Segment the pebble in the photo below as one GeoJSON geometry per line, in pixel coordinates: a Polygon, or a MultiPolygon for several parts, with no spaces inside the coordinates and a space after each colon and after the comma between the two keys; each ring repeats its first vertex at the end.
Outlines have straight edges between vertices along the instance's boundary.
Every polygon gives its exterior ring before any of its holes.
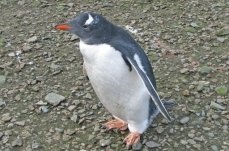
{"type": "Polygon", "coordinates": [[[6,80],[6,76],[2,75],[0,75],[0,85],[4,84],[6,80]]]}
{"type": "Polygon", "coordinates": [[[132,149],[135,150],[141,150],[142,146],[142,145],[139,141],[137,144],[133,145],[132,144],[132,149]]]}
{"type": "Polygon", "coordinates": [[[63,135],[63,141],[67,141],[71,139],[72,137],[68,135],[64,134],[63,135]]]}
{"type": "Polygon", "coordinates": [[[100,146],[104,147],[110,145],[111,142],[110,139],[101,139],[99,142],[100,146]]]}
{"type": "Polygon", "coordinates": [[[68,108],[69,111],[73,111],[76,107],[75,105],[70,105],[68,108]]]}
{"type": "Polygon", "coordinates": [[[220,96],[224,96],[227,95],[228,90],[226,86],[219,86],[215,88],[215,90],[220,96]]]}
{"type": "Polygon", "coordinates": [[[4,99],[0,98],[0,107],[6,104],[3,100],[4,99]]]}
{"type": "Polygon", "coordinates": [[[27,40],[30,44],[31,43],[38,41],[38,37],[36,36],[34,36],[30,38],[27,40]]]}
{"type": "Polygon", "coordinates": [[[65,100],[65,97],[61,95],[54,93],[50,93],[45,96],[45,100],[49,103],[54,106],[57,106],[61,101],[65,100]]]}
{"type": "Polygon", "coordinates": [[[216,145],[212,145],[211,148],[213,151],[218,151],[218,147],[216,145]]]}
{"type": "Polygon", "coordinates": [[[12,52],[8,54],[8,56],[13,57],[16,55],[14,54],[16,53],[12,52]]]}
{"type": "Polygon", "coordinates": [[[212,119],[214,119],[215,120],[219,118],[219,115],[214,114],[213,116],[212,114],[212,119]]]}
{"type": "Polygon", "coordinates": [[[184,145],[187,145],[189,143],[185,140],[180,140],[180,143],[184,145]]]}
{"type": "Polygon", "coordinates": [[[59,128],[55,128],[55,131],[61,133],[64,131],[63,129],[59,128]]]}
{"type": "Polygon", "coordinates": [[[44,102],[41,100],[37,102],[36,105],[41,105],[39,106],[47,105],[47,102],[44,102]]]}
{"type": "Polygon", "coordinates": [[[196,144],[196,142],[192,139],[188,139],[187,142],[192,145],[196,144]]]}
{"type": "Polygon", "coordinates": [[[185,117],[181,119],[180,122],[181,124],[185,124],[189,122],[189,117],[185,117]]]}
{"type": "Polygon", "coordinates": [[[10,113],[6,113],[2,115],[2,121],[7,122],[11,120],[12,118],[10,115],[10,113]]]}
{"type": "Polygon", "coordinates": [[[40,106],[39,109],[39,111],[42,111],[43,113],[47,113],[49,110],[47,106],[40,106]]]}
{"type": "Polygon", "coordinates": [[[159,126],[154,129],[158,132],[157,133],[161,134],[164,130],[165,129],[161,126],[159,126]]]}
{"type": "Polygon", "coordinates": [[[77,122],[78,118],[79,117],[75,114],[73,114],[70,118],[72,121],[77,122]]]}
{"type": "Polygon", "coordinates": [[[16,139],[11,143],[13,147],[16,146],[22,146],[23,144],[21,139],[19,138],[16,139]]]}
{"type": "Polygon", "coordinates": [[[211,101],[210,107],[214,109],[218,109],[225,110],[225,108],[219,104],[215,103],[216,102],[211,101]]]}
{"type": "Polygon", "coordinates": [[[24,126],[25,125],[25,121],[24,120],[22,121],[18,121],[14,122],[14,124],[20,126],[24,126]]]}
{"type": "Polygon", "coordinates": [[[156,148],[162,145],[160,144],[159,144],[153,141],[149,141],[145,143],[148,148],[156,148]]]}
{"type": "Polygon", "coordinates": [[[55,70],[62,71],[63,70],[61,66],[59,65],[57,65],[53,63],[51,63],[50,68],[55,70]]]}

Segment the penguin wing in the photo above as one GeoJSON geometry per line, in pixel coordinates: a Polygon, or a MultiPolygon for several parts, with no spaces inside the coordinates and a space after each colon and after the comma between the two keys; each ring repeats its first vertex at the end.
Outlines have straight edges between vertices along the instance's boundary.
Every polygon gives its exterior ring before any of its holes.
{"type": "Polygon", "coordinates": [[[141,63],[141,61],[138,55],[136,54],[133,55],[135,56],[128,55],[128,57],[127,58],[130,63],[134,69],[135,69],[139,76],[142,80],[146,87],[151,97],[155,104],[156,105],[163,116],[170,121],[173,119],[169,116],[169,115],[164,105],[163,106],[163,102],[160,99],[158,94],[151,81],[147,75],[141,63]]]}

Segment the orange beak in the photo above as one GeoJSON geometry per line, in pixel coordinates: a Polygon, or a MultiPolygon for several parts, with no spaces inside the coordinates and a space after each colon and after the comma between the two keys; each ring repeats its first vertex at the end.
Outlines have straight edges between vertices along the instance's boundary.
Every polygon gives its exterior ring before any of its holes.
{"type": "Polygon", "coordinates": [[[67,29],[71,28],[71,26],[67,24],[60,24],[58,25],[57,26],[56,24],[55,29],[62,30],[69,30],[67,29]]]}

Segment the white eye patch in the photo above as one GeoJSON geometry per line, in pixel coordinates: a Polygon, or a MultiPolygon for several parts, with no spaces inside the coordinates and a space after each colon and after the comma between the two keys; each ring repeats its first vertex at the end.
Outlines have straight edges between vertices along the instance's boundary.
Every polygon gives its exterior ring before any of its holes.
{"type": "Polygon", "coordinates": [[[86,20],[85,25],[89,25],[90,24],[94,21],[93,17],[89,14],[88,13],[89,18],[86,20]]]}

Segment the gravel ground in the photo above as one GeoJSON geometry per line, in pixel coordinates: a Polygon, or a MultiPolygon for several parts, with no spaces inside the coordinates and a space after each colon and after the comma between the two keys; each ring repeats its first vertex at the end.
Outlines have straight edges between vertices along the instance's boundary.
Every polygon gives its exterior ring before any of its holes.
{"type": "Polygon", "coordinates": [[[184,0],[149,0],[139,1],[129,0],[103,1],[88,0],[82,1],[78,0],[72,1],[52,0],[48,1],[40,0],[0,0],[0,10],[1,16],[0,27],[0,151],[22,150],[26,151],[37,150],[68,151],[72,150],[87,151],[118,151],[125,150],[122,141],[129,131],[119,132],[115,130],[107,132],[101,128],[101,124],[113,118],[103,107],[94,93],[88,80],[82,74],[82,58],[78,46],[79,39],[67,32],[61,32],[54,29],[54,25],[73,19],[78,13],[91,11],[99,13],[112,22],[129,31],[145,50],[154,68],[160,96],[165,100],[173,100],[177,104],[168,111],[175,120],[169,124],[160,114],[154,121],[148,130],[142,135],[141,142],[133,149],[145,151],[152,150],[158,151],[195,150],[229,151],[229,140],[228,129],[229,115],[228,111],[229,61],[229,2],[225,0],[192,0],[188,1],[184,0]]]}

